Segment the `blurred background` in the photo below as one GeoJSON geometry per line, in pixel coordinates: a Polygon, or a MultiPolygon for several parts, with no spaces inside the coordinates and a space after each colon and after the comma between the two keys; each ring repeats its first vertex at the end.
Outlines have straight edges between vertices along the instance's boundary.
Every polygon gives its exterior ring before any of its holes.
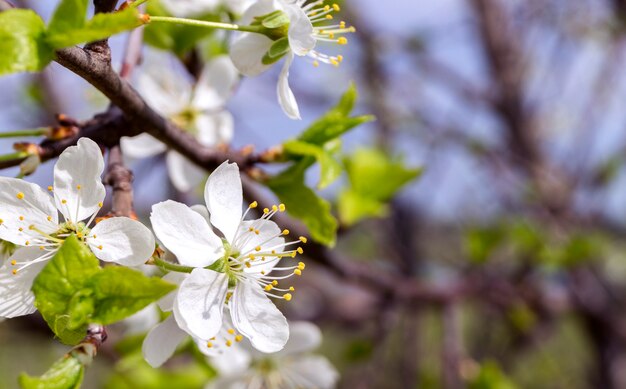
{"type": "MultiPolygon", "coordinates": [[[[341,17],[357,28],[344,50],[342,67],[314,67],[307,61],[296,61],[289,78],[303,115],[302,122],[286,119],[275,100],[275,84],[280,68],[241,82],[227,107],[235,116],[234,148],[252,144],[260,151],[291,138],[331,107],[354,80],[359,93],[358,114],[374,114],[378,119],[353,131],[343,139],[346,158],[360,154],[366,159],[389,155],[409,168],[423,167],[423,174],[403,187],[378,217],[351,220],[343,215],[335,250],[311,250],[306,276],[297,279],[298,297],[282,307],[288,318],[314,321],[323,329],[324,341],[321,351],[341,372],[340,388],[626,388],[626,236],[626,111],[622,105],[626,98],[626,0],[492,0],[386,1],[342,1],[341,17]]],[[[0,79],[0,129],[4,131],[50,125],[58,111],[83,121],[106,109],[107,99],[70,72],[53,63],[43,74],[7,76],[0,79]]],[[[108,343],[89,370],[84,388],[197,388],[210,373],[189,366],[184,356],[173,360],[165,372],[152,371],[135,356],[124,354],[138,340],[124,337],[123,326],[111,329],[108,343]]],[[[20,370],[38,375],[67,349],[53,342],[45,324],[36,316],[0,323],[0,388],[14,388],[20,370]]],[[[153,203],[171,198],[194,204],[201,200],[197,193],[179,193],[169,184],[163,156],[134,162],[136,212],[145,220],[153,203]]],[[[321,193],[335,205],[348,181],[347,176],[321,193]]],[[[33,182],[49,185],[52,165],[48,162],[31,177],[33,182]]],[[[22,2],[20,6],[30,6],[47,18],[56,2],[22,2]]],[[[126,36],[113,37],[114,61],[122,56],[126,36]]],[[[162,71],[184,72],[184,66],[173,63],[162,71]]],[[[11,141],[0,143],[8,151],[11,141]]]]}

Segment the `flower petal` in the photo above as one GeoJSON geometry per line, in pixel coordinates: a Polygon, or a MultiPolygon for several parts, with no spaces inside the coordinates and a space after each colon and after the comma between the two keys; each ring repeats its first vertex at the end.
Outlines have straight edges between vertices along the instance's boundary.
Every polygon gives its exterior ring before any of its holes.
{"type": "Polygon", "coordinates": [[[238,165],[235,163],[228,163],[227,161],[223,163],[210,175],[205,187],[205,199],[211,218],[211,223],[223,233],[228,242],[233,242],[239,227],[242,216],[243,193],[241,180],[238,165]]]}
{"type": "Polygon", "coordinates": [[[157,368],[167,361],[174,353],[178,345],[186,338],[187,334],[179,328],[172,314],[166,319],[151,330],[147,335],[143,343],[142,350],[144,358],[152,367],[157,368]]]}
{"type": "MultiPolygon", "coordinates": [[[[243,244],[240,248],[237,244],[236,247],[242,256],[250,253],[254,254],[257,247],[261,247],[261,252],[267,252],[273,250],[280,252],[284,250],[284,245],[285,241],[282,236],[282,231],[275,222],[265,219],[260,219],[251,221],[243,221],[237,237],[242,237],[243,244]],[[250,226],[258,231],[258,235],[254,232],[249,231],[250,226]]],[[[270,273],[279,260],[270,260],[273,258],[269,256],[265,262],[254,262],[253,266],[244,268],[245,273],[261,273],[265,274],[270,273]]]]}
{"type": "MultiPolygon", "coordinates": [[[[167,312],[172,311],[176,295],[178,293],[178,289],[171,292],[159,300],[157,303],[159,307],[162,311],[167,312]]],[[[162,277],[163,280],[179,286],[188,275],[185,273],[171,272],[162,277]]]]}
{"type": "Polygon", "coordinates": [[[87,240],[89,246],[96,256],[103,261],[112,262],[127,266],[138,266],[145,263],[153,255],[155,248],[155,240],[151,231],[141,223],[126,217],[114,217],[100,221],[92,230],[87,240]]]}
{"type": "MultiPolygon", "coordinates": [[[[47,263],[47,261],[43,261],[28,266],[20,270],[14,275],[12,271],[17,268],[11,266],[9,261],[0,269],[0,317],[11,318],[30,314],[36,311],[34,304],[34,294],[30,291],[35,278],[47,263]]],[[[29,262],[42,257],[42,253],[37,247],[25,247],[17,250],[10,259],[19,262],[29,262]]],[[[51,256],[49,252],[44,252],[43,255],[51,256]]]]}
{"type": "Polygon", "coordinates": [[[294,57],[293,53],[291,52],[286,55],[285,62],[280,74],[277,86],[278,101],[285,114],[290,118],[296,120],[301,119],[298,104],[288,82],[289,73],[289,69],[293,61],[294,57]]]}
{"type": "Polygon", "coordinates": [[[252,23],[255,17],[265,15],[277,10],[281,9],[280,4],[274,0],[258,0],[251,6],[247,8],[241,17],[239,23],[242,25],[248,25],[252,23]]]}
{"type": "Polygon", "coordinates": [[[174,201],[170,200],[153,205],[150,219],[156,236],[177,258],[180,263],[187,266],[200,267],[209,266],[222,255],[223,247],[221,240],[217,237],[203,217],[185,205],[174,201]]]}
{"type": "Polygon", "coordinates": [[[316,41],[313,35],[313,26],[309,18],[301,6],[295,3],[291,5],[284,0],[279,0],[288,15],[290,20],[288,35],[290,47],[295,54],[299,56],[305,55],[316,46],[316,41]]]}
{"type": "Polygon", "coordinates": [[[105,196],[105,188],[101,181],[101,176],[104,166],[103,156],[99,146],[93,141],[87,138],[79,138],[77,146],[68,147],[60,156],[54,168],[54,190],[56,205],[66,219],[75,222],[81,221],[88,218],[98,211],[105,196]]]}
{"type": "Polygon", "coordinates": [[[292,355],[311,351],[319,347],[322,339],[322,335],[320,329],[313,323],[300,321],[302,322],[290,322],[290,332],[289,339],[283,350],[280,351],[280,355],[292,355]]]}
{"type": "Polygon", "coordinates": [[[181,284],[174,305],[174,314],[180,327],[196,338],[209,339],[218,333],[222,325],[222,314],[228,289],[228,278],[225,274],[197,267],[181,284]]]}
{"type": "Polygon", "coordinates": [[[175,188],[181,192],[188,192],[196,188],[202,182],[206,175],[205,171],[201,169],[191,162],[178,152],[171,151],[167,153],[166,162],[170,179],[175,188]]]}
{"type": "Polygon", "coordinates": [[[35,239],[40,236],[38,232],[29,228],[33,225],[42,232],[47,233],[54,232],[58,227],[58,213],[51,196],[38,186],[20,179],[0,177],[0,238],[20,246],[24,245],[27,240],[35,239]]]}
{"type": "Polygon", "coordinates": [[[187,76],[183,67],[179,65],[178,59],[174,56],[158,50],[151,50],[147,52],[146,61],[146,65],[143,67],[138,79],[137,88],[148,104],[160,114],[166,116],[171,116],[179,113],[186,108],[191,100],[192,90],[192,83],[190,77],[187,76]],[[164,72],[164,66],[169,70],[164,72]]]}
{"type": "Polygon", "coordinates": [[[124,155],[131,158],[146,158],[160,154],[167,150],[167,146],[150,135],[145,133],[132,137],[122,137],[120,143],[124,155]]]}
{"type": "Polygon", "coordinates": [[[266,65],[262,63],[262,59],[269,50],[273,43],[271,39],[263,35],[254,33],[244,33],[232,44],[230,54],[233,63],[239,72],[247,76],[252,77],[256,76],[267,70],[272,65],[266,65]]]}
{"type": "Polygon", "coordinates": [[[232,61],[227,55],[222,55],[217,57],[207,64],[199,78],[192,101],[192,106],[201,111],[208,110],[214,110],[222,107],[230,96],[235,85],[239,78],[239,73],[232,61]]]}
{"type": "Polygon", "coordinates": [[[283,367],[289,371],[296,387],[323,389],[331,389],[335,387],[339,377],[337,370],[333,367],[327,359],[323,357],[310,355],[285,361],[285,365],[283,367]]]}
{"type": "Polygon", "coordinates": [[[249,339],[253,346],[258,350],[265,353],[277,352],[283,348],[289,337],[289,326],[284,316],[262,291],[258,285],[245,282],[239,282],[236,287],[229,304],[231,308],[231,316],[236,329],[249,339]]]}
{"type": "Polygon", "coordinates": [[[234,133],[234,122],[232,114],[229,112],[224,110],[217,113],[209,114],[202,114],[197,117],[195,123],[197,134],[197,138],[200,143],[206,146],[213,146],[220,143],[228,143],[232,140],[234,133]]]}

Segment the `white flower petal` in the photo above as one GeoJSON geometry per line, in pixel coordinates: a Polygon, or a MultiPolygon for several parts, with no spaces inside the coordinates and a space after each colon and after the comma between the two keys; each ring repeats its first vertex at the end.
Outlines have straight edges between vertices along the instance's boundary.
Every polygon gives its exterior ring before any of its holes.
{"type": "Polygon", "coordinates": [[[0,239],[8,241],[17,245],[25,245],[26,241],[40,236],[38,232],[28,228],[33,225],[44,233],[50,233],[56,231],[58,227],[58,213],[51,196],[38,186],[20,179],[0,177],[0,239]]]}
{"type": "MultiPolygon", "coordinates": [[[[159,300],[157,303],[159,307],[162,311],[167,312],[172,311],[176,295],[178,293],[178,289],[171,292],[159,300]]],[[[188,275],[189,274],[184,273],[174,272],[170,272],[161,278],[165,281],[179,286],[188,275]]]]}
{"type": "Polygon", "coordinates": [[[289,322],[290,330],[289,339],[284,348],[277,354],[284,355],[292,355],[306,352],[314,350],[321,344],[322,336],[320,329],[313,323],[300,321],[302,322],[289,322]]]}
{"type": "MultiPolygon", "coordinates": [[[[243,256],[249,253],[255,253],[257,246],[261,246],[261,252],[265,252],[273,250],[280,252],[284,250],[284,245],[285,241],[282,236],[282,231],[275,222],[265,219],[260,219],[251,221],[243,221],[239,231],[238,236],[244,237],[242,240],[245,244],[236,247],[243,256]],[[250,226],[259,231],[259,234],[249,231],[250,226]]],[[[274,267],[279,261],[275,260],[270,260],[273,258],[269,257],[265,262],[255,262],[252,267],[243,269],[247,273],[262,273],[267,274],[271,272],[274,267]]]]}
{"type": "Polygon", "coordinates": [[[124,334],[126,336],[144,334],[158,324],[160,319],[160,314],[155,304],[150,304],[138,312],[123,320],[126,329],[124,334]]]}
{"type": "Polygon", "coordinates": [[[223,106],[230,96],[235,85],[239,78],[239,72],[227,55],[222,55],[217,57],[206,65],[197,83],[192,101],[192,106],[199,110],[214,110],[223,106]]]}
{"type": "Polygon", "coordinates": [[[171,315],[165,320],[153,328],[146,337],[143,343],[142,350],[144,358],[152,367],[157,368],[167,361],[174,353],[178,345],[186,338],[187,334],[178,327],[173,315],[171,315]]]}
{"type": "Polygon", "coordinates": [[[291,4],[284,0],[279,0],[288,15],[290,20],[288,35],[290,47],[295,54],[299,56],[304,56],[315,47],[316,41],[313,35],[313,26],[310,20],[301,6],[295,3],[291,4]]]}
{"type": "Polygon", "coordinates": [[[143,67],[138,79],[137,88],[148,104],[160,114],[166,116],[171,116],[177,114],[186,108],[189,104],[191,100],[192,90],[192,85],[191,78],[185,75],[183,67],[178,66],[178,61],[174,56],[158,50],[151,50],[146,57],[146,65],[143,67]]]}
{"type": "Polygon", "coordinates": [[[211,358],[211,365],[219,372],[220,376],[226,376],[240,374],[244,373],[249,368],[251,361],[251,356],[239,343],[235,343],[230,347],[225,347],[217,351],[215,347],[209,348],[207,346],[207,342],[202,341],[198,341],[197,344],[200,351],[211,358]]]}
{"type": "Polygon", "coordinates": [[[209,266],[222,255],[223,247],[221,240],[212,230],[204,218],[185,205],[174,201],[170,200],[153,205],[150,219],[156,236],[177,258],[180,263],[187,266],[198,267],[209,266]]]}
{"type": "Polygon", "coordinates": [[[138,158],[136,159],[146,158],[160,154],[167,150],[167,146],[150,135],[145,133],[143,133],[134,137],[123,137],[120,142],[124,155],[131,158],[138,158]]]}
{"type": "Polygon", "coordinates": [[[218,333],[222,325],[222,317],[228,286],[228,278],[225,274],[197,267],[181,284],[174,305],[174,314],[180,327],[196,338],[209,339],[218,333]]]}
{"type": "Polygon", "coordinates": [[[261,62],[263,58],[273,44],[272,40],[264,35],[253,33],[244,33],[232,44],[230,54],[233,63],[238,70],[243,74],[250,77],[256,76],[268,69],[272,65],[266,65],[261,62]]]}
{"type": "Polygon", "coordinates": [[[283,348],[289,337],[289,326],[284,316],[263,292],[259,286],[253,283],[239,282],[237,285],[229,303],[230,307],[232,320],[237,330],[249,339],[254,348],[262,352],[267,353],[277,352],[283,348]]]}
{"type": "Polygon", "coordinates": [[[104,166],[104,162],[100,148],[95,142],[87,138],[79,138],[77,146],[68,147],[60,156],[54,168],[54,193],[57,207],[66,218],[73,222],[81,221],[90,217],[100,209],[100,204],[105,198],[105,188],[101,181],[101,176],[104,166]],[[65,199],[66,203],[62,204],[65,199]]]}
{"type": "Polygon", "coordinates": [[[227,161],[223,163],[210,175],[205,187],[205,199],[211,218],[211,223],[223,233],[228,242],[233,242],[235,236],[237,232],[242,216],[243,193],[241,180],[238,165],[235,163],[228,163],[227,161]]]}
{"type": "Polygon", "coordinates": [[[193,211],[199,214],[206,220],[209,225],[210,223],[210,216],[208,210],[204,204],[197,204],[190,207],[193,211]]]}
{"type": "Polygon", "coordinates": [[[239,23],[242,25],[247,25],[251,24],[256,16],[260,16],[265,15],[277,10],[282,9],[279,3],[274,0],[257,0],[254,4],[247,8],[241,18],[239,23]]]}
{"type": "Polygon", "coordinates": [[[291,52],[286,55],[285,61],[279,77],[277,88],[278,101],[285,114],[290,118],[296,120],[301,119],[298,105],[294,95],[289,85],[288,79],[289,75],[289,69],[293,61],[294,57],[293,53],[291,52]]]}
{"type": "Polygon", "coordinates": [[[196,188],[203,180],[206,176],[205,171],[191,162],[179,153],[174,151],[167,152],[166,162],[170,179],[175,188],[181,192],[189,192],[196,188]]]}
{"type": "MultiPolygon", "coordinates": [[[[11,266],[9,261],[0,269],[0,317],[11,318],[30,314],[36,311],[34,304],[34,294],[30,291],[35,278],[47,263],[47,261],[43,261],[28,266],[19,270],[15,275],[11,272],[18,267],[11,266]]],[[[10,259],[19,262],[29,262],[37,259],[44,255],[51,256],[49,252],[43,252],[35,247],[25,247],[17,250],[10,259]]]]}
{"type": "Polygon", "coordinates": [[[127,266],[138,266],[145,263],[153,255],[155,248],[155,240],[151,231],[141,223],[126,217],[114,217],[100,221],[91,231],[91,233],[87,240],[89,246],[96,256],[103,261],[112,262],[127,266]]]}
{"type": "Polygon", "coordinates": [[[285,361],[285,364],[282,366],[284,371],[289,371],[290,375],[297,387],[312,389],[331,389],[335,387],[340,375],[325,357],[310,355],[285,361]]]}
{"type": "Polygon", "coordinates": [[[195,121],[195,125],[197,133],[197,138],[200,143],[206,146],[214,146],[220,143],[228,143],[232,140],[234,133],[234,122],[232,114],[229,112],[224,110],[217,113],[206,114],[202,114],[197,117],[195,121]]]}

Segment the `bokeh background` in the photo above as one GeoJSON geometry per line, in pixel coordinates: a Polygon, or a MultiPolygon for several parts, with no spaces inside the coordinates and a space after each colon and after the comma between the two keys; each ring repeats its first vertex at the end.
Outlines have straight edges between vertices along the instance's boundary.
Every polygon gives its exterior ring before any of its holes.
{"type": "MultiPolygon", "coordinates": [[[[625,111],[626,0],[490,0],[388,1],[342,1],[342,18],[358,28],[345,49],[343,66],[314,68],[308,61],[295,61],[290,80],[303,114],[302,122],[286,119],[275,100],[276,68],[254,79],[243,79],[227,107],[235,116],[234,148],[252,144],[260,151],[292,137],[332,106],[353,80],[360,94],[357,113],[377,115],[376,122],[359,127],[343,139],[346,156],[366,146],[401,158],[406,167],[424,167],[422,176],[405,187],[390,204],[386,216],[343,227],[332,258],[347,265],[341,272],[316,264],[315,255],[308,260],[311,270],[299,280],[297,299],[283,308],[289,318],[315,321],[326,336],[321,351],[341,370],[341,388],[626,388],[626,261],[624,239],[626,229],[625,111]],[[378,272],[387,284],[382,288],[366,276],[378,272]]],[[[107,99],[70,72],[55,64],[39,75],[17,75],[0,78],[0,131],[47,126],[58,111],[83,121],[107,108],[107,99]]],[[[186,367],[184,358],[174,360],[165,373],[154,372],[136,358],[120,361],[123,328],[112,328],[110,340],[89,371],[84,388],[197,387],[207,373],[186,367]]],[[[67,349],[55,343],[43,322],[36,316],[0,323],[0,388],[15,388],[18,372],[41,373],[67,349]]],[[[134,162],[136,209],[144,219],[153,203],[170,198],[197,204],[198,195],[177,193],[167,179],[163,157],[134,162]]],[[[47,18],[56,2],[23,1],[20,5],[32,7],[47,18]]],[[[51,162],[39,169],[30,179],[47,186],[51,179],[51,162]]],[[[321,192],[335,203],[346,178],[321,192]]],[[[120,59],[126,36],[111,38],[115,59],[120,59]]],[[[181,67],[168,64],[162,71],[181,72],[181,67]]],[[[4,141],[0,145],[8,153],[12,143],[4,141]]]]}

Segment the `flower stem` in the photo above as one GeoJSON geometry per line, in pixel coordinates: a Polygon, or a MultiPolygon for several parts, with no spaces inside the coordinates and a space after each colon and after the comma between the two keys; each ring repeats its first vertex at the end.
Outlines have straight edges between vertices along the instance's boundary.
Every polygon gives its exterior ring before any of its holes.
{"type": "Polygon", "coordinates": [[[258,26],[242,26],[228,23],[212,22],[200,20],[189,19],[172,17],[160,16],[150,16],[150,23],[156,22],[186,25],[218,29],[238,31],[243,31],[257,33],[262,33],[264,27],[258,26]]]}
{"type": "Polygon", "coordinates": [[[31,136],[41,136],[46,134],[49,130],[49,128],[42,127],[42,128],[23,130],[4,132],[0,132],[0,138],[26,137],[31,136]]]}
{"type": "Polygon", "coordinates": [[[18,160],[26,158],[31,154],[28,153],[23,151],[19,151],[19,152],[12,153],[10,154],[0,155],[0,162],[5,162],[18,160]]]}
{"type": "Polygon", "coordinates": [[[175,264],[161,259],[155,256],[149,263],[151,263],[165,270],[184,273],[191,273],[194,269],[194,267],[187,266],[175,264]]]}

